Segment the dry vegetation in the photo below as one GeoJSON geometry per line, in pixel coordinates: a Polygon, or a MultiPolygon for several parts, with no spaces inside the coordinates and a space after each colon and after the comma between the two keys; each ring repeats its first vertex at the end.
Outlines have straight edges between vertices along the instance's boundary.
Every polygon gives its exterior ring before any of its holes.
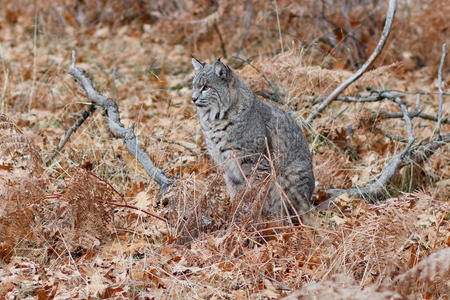
{"type": "MultiPolygon", "coordinates": [[[[291,299],[449,299],[450,237],[448,202],[450,186],[449,145],[443,146],[425,162],[405,164],[387,188],[385,197],[372,204],[345,194],[326,203],[325,188],[346,188],[367,183],[380,173],[387,161],[404,147],[405,127],[400,118],[383,118],[384,112],[400,112],[393,102],[354,103],[334,102],[305,130],[313,155],[317,183],[315,227],[287,226],[253,213],[257,190],[243,196],[240,213],[223,188],[222,179],[206,153],[195,110],[190,101],[191,53],[207,61],[222,55],[257,92],[282,95],[281,107],[304,119],[313,109],[314,99],[326,96],[368,58],[377,42],[384,22],[387,1],[351,0],[327,1],[234,1],[186,0],[152,1],[60,1],[0,0],[0,187],[0,299],[69,298],[273,299],[289,295],[291,299]],[[86,70],[100,92],[117,100],[125,126],[135,123],[138,142],[157,166],[178,179],[162,199],[158,198],[159,189],[118,139],[112,138],[100,108],[73,134],[61,152],[46,167],[45,163],[89,101],[67,73],[74,48],[78,56],[77,66],[86,70]],[[155,213],[168,219],[168,224],[144,212],[155,213]]],[[[343,93],[354,96],[365,92],[366,88],[399,90],[412,112],[419,92],[423,113],[438,115],[438,70],[442,43],[450,40],[448,19],[450,7],[447,1],[400,1],[389,41],[372,69],[343,93]]],[[[417,141],[427,142],[435,135],[436,122],[414,117],[413,128],[417,141]]],[[[450,82],[450,60],[448,55],[443,70],[444,91],[450,82]]],[[[449,118],[449,95],[444,95],[444,118],[449,118]]],[[[441,135],[449,134],[449,121],[442,123],[441,135]]]]}

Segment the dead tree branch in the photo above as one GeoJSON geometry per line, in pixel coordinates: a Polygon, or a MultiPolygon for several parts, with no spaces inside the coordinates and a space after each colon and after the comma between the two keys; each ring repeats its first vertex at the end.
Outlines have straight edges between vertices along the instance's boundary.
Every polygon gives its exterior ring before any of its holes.
{"type": "Polygon", "coordinates": [[[149,176],[157,182],[160,187],[160,194],[164,193],[174,180],[167,177],[163,171],[155,166],[149,157],[137,144],[136,137],[134,131],[134,124],[129,128],[127,128],[121,123],[119,109],[117,104],[114,100],[104,96],[95,90],[90,79],[86,76],[83,71],[79,69],[75,66],[76,60],[76,54],[74,50],[72,53],[72,62],[68,73],[73,76],[75,80],[83,89],[88,99],[92,101],[93,104],[103,107],[106,113],[109,129],[113,136],[117,138],[122,138],[127,149],[141,164],[149,176]]]}
{"type": "MultiPolygon", "coordinates": [[[[400,112],[390,112],[380,111],[382,112],[374,113],[374,117],[377,117],[385,119],[396,118],[402,118],[404,115],[400,112]]],[[[409,112],[409,117],[411,118],[418,117],[426,120],[435,121],[436,121],[437,123],[438,117],[431,115],[423,113],[420,111],[415,111],[413,112],[409,112]]],[[[443,119],[441,119],[441,123],[448,124],[450,123],[450,120],[447,118],[443,119]]]]}
{"type": "Polygon", "coordinates": [[[438,71],[438,81],[439,99],[438,118],[436,128],[436,134],[439,138],[440,134],[442,116],[443,100],[442,79],[442,71],[445,60],[446,54],[447,54],[446,49],[446,45],[445,42],[442,46],[442,54],[438,71]]]}
{"type": "Polygon", "coordinates": [[[63,139],[62,139],[57,147],[51,155],[46,161],[46,165],[49,166],[53,160],[59,153],[63,148],[68,141],[71,135],[89,118],[94,112],[96,108],[95,105],[90,104],[89,108],[83,111],[79,117],[73,125],[66,133],[63,139]]]}
{"type": "MultiPolygon", "coordinates": [[[[450,142],[450,134],[443,136],[438,135],[430,141],[424,144],[415,144],[415,139],[413,133],[411,118],[411,114],[407,109],[406,104],[396,95],[386,91],[378,92],[374,90],[370,90],[373,92],[377,92],[380,99],[389,99],[397,104],[401,110],[402,117],[406,125],[406,130],[408,139],[405,142],[409,143],[403,150],[392,158],[386,165],[378,178],[372,182],[362,187],[355,187],[347,189],[329,189],[325,191],[333,197],[336,197],[343,194],[348,194],[352,197],[363,197],[366,201],[371,202],[385,194],[387,190],[387,186],[399,169],[409,163],[414,163],[418,164],[424,162],[440,148],[450,142]]],[[[417,101],[415,108],[417,111],[419,103],[417,101]]]]}
{"type": "Polygon", "coordinates": [[[381,52],[391,31],[391,28],[395,14],[397,1],[395,0],[390,0],[386,19],[382,34],[378,43],[374,51],[365,63],[361,66],[359,70],[351,76],[336,88],[306,119],[306,123],[309,124],[324,110],[326,106],[338,96],[352,83],[362,76],[362,75],[372,64],[381,52]]]}
{"type": "MultiPolygon", "coordinates": [[[[352,96],[339,96],[334,99],[336,101],[351,103],[355,103],[376,102],[389,98],[388,95],[398,97],[397,93],[404,94],[411,94],[409,93],[403,93],[402,91],[392,90],[377,91],[370,88],[367,88],[371,91],[374,91],[370,95],[352,96]]],[[[419,108],[420,102],[417,102],[414,111],[408,113],[408,115],[411,119],[417,117],[423,119],[437,122],[438,118],[437,116],[432,115],[424,113],[419,108]]],[[[392,112],[380,111],[378,112],[373,112],[372,117],[375,118],[387,119],[394,118],[403,118],[403,112],[392,112]]],[[[324,100],[326,98],[315,98],[311,100],[313,104],[318,103],[324,100]]],[[[441,118],[441,123],[448,124],[450,123],[450,118],[441,118]]],[[[427,92],[416,93],[417,97],[418,96],[426,94],[432,94],[427,92]]],[[[268,96],[261,95],[262,94],[256,93],[266,98],[268,98],[268,96]]],[[[449,94],[444,92],[441,94],[446,96],[449,94]]]]}

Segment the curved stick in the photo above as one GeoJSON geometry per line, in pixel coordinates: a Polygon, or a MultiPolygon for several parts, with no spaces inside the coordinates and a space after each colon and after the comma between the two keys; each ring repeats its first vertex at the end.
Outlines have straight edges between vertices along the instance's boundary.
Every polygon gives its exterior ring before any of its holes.
{"type": "Polygon", "coordinates": [[[102,107],[105,109],[107,117],[109,130],[115,138],[122,138],[127,149],[141,164],[149,176],[157,182],[160,187],[160,195],[164,193],[169,186],[173,184],[174,180],[167,177],[163,171],[155,166],[149,157],[137,144],[136,137],[134,131],[134,123],[130,128],[126,128],[121,122],[119,109],[117,104],[114,100],[104,96],[95,90],[90,79],[85,76],[84,72],[75,66],[76,60],[76,55],[75,51],[72,51],[72,62],[68,73],[73,76],[76,81],[84,90],[87,98],[93,103],[102,107]]]}
{"type": "Polygon", "coordinates": [[[328,104],[332,101],[340,94],[352,83],[362,76],[362,75],[372,64],[381,52],[390,33],[391,28],[395,14],[397,1],[395,0],[389,0],[389,5],[385,23],[380,39],[374,51],[365,63],[361,66],[359,70],[338,86],[306,119],[306,123],[310,124],[314,118],[316,118],[325,108],[328,104]]]}

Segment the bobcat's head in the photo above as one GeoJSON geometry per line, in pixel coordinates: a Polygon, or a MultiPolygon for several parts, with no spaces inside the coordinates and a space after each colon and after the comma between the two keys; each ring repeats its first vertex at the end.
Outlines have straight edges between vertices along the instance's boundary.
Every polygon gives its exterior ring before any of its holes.
{"type": "Polygon", "coordinates": [[[226,112],[230,107],[232,101],[230,93],[230,87],[233,80],[233,71],[219,59],[212,65],[200,61],[193,57],[192,58],[192,62],[195,72],[195,74],[192,85],[193,90],[192,95],[192,101],[197,107],[200,118],[206,117],[210,120],[223,119],[226,112]]]}

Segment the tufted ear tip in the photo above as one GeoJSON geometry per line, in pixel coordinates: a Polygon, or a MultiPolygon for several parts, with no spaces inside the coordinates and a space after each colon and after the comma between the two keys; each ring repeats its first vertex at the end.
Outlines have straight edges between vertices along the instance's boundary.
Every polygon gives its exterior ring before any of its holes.
{"type": "Polygon", "coordinates": [[[195,72],[199,72],[205,65],[205,62],[202,62],[197,59],[191,54],[191,61],[194,68],[195,72]]]}
{"type": "Polygon", "coordinates": [[[230,80],[231,70],[227,65],[220,61],[220,58],[215,62],[214,67],[214,71],[216,75],[220,78],[224,80],[230,80]]]}

